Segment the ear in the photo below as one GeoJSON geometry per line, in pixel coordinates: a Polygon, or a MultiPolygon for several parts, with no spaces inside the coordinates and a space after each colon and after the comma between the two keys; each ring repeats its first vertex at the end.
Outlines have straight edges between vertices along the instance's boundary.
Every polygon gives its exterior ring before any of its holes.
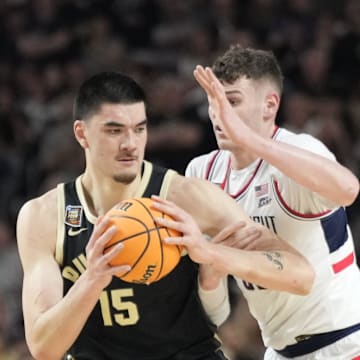
{"type": "Polygon", "coordinates": [[[275,92],[271,92],[266,95],[264,106],[264,119],[267,120],[271,119],[275,120],[276,115],[279,108],[280,100],[280,95],[275,92]]]}
{"type": "Polygon", "coordinates": [[[86,136],[86,126],[84,121],[82,120],[75,120],[73,125],[73,129],[75,136],[76,139],[81,146],[81,147],[85,149],[88,148],[88,144],[86,136]]]}

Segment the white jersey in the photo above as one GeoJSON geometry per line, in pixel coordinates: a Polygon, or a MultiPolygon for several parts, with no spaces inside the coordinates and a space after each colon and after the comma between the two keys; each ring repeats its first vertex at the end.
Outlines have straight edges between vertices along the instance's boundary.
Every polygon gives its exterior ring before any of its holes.
{"type": "MultiPolygon", "coordinates": [[[[186,171],[187,176],[207,179],[220,186],[235,199],[253,220],[264,225],[288,242],[311,261],[316,273],[316,279],[311,293],[306,296],[295,295],[285,292],[264,289],[236,278],[238,284],[248,301],[250,311],[257,320],[261,330],[264,344],[275,349],[282,349],[288,345],[295,344],[300,337],[313,334],[324,333],[348,327],[354,324],[360,323],[360,272],[356,263],[353,240],[347,221],[346,213],[343,207],[335,207],[329,202],[291,180],[274,167],[260,159],[240,171],[231,169],[230,152],[222,150],[217,150],[208,154],[197,157],[190,162],[186,171]]],[[[311,136],[303,134],[297,135],[279,127],[275,133],[273,139],[306,149],[333,160],[333,154],[320,142],[311,136]]]]}

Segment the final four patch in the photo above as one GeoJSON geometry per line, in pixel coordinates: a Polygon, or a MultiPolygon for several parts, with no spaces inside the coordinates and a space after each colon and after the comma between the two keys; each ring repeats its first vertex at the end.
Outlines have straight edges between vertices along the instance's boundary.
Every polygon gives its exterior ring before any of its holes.
{"type": "Polygon", "coordinates": [[[80,227],[81,225],[83,210],[82,206],[74,205],[69,205],[66,207],[65,216],[65,224],[75,227],[80,227]]]}

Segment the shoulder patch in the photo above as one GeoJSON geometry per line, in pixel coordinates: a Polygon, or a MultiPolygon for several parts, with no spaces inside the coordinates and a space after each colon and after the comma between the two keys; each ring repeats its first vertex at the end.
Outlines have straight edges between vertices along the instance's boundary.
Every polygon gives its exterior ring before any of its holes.
{"type": "Polygon", "coordinates": [[[65,210],[65,224],[75,227],[80,227],[81,225],[82,220],[83,210],[82,206],[76,205],[68,205],[65,210]]]}

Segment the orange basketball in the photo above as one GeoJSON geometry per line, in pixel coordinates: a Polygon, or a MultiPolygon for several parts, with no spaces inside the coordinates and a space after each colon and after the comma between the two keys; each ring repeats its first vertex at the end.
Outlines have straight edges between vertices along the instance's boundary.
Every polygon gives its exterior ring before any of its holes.
{"type": "Polygon", "coordinates": [[[123,241],[124,247],[110,263],[112,265],[120,265],[127,264],[131,266],[131,271],[117,277],[127,282],[142,284],[148,284],[158,281],[167,275],[176,267],[180,260],[183,247],[175,245],[168,245],[161,240],[165,237],[182,235],[171,229],[160,227],[155,223],[154,218],[159,217],[168,217],[167,215],[149,207],[153,201],[149,198],[135,198],[122,201],[107,212],[110,219],[109,227],[115,224],[117,227],[117,232],[109,242],[105,248],[105,252],[110,250],[113,246],[123,241]]]}

